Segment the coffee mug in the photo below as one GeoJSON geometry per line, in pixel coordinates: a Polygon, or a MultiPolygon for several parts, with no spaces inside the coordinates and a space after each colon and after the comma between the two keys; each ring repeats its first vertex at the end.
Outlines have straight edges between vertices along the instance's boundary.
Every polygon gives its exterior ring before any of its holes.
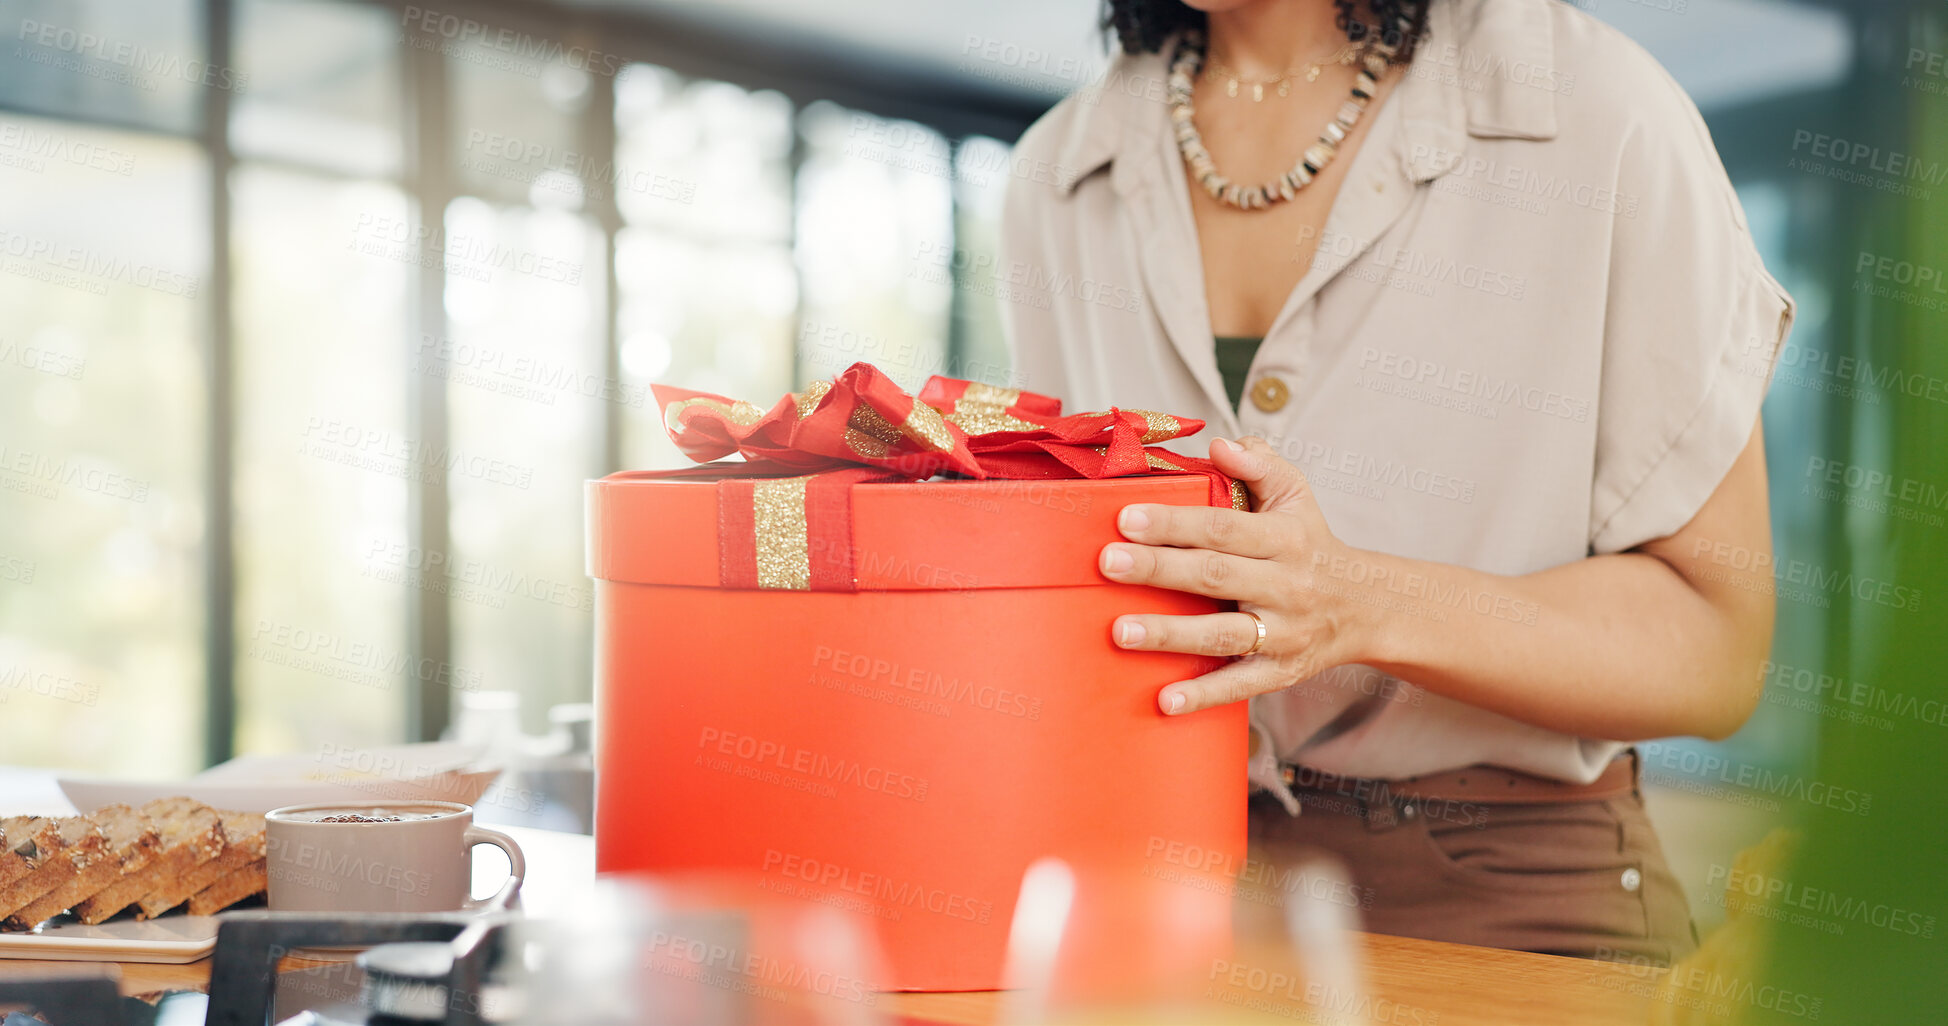
{"type": "Polygon", "coordinates": [[[437,801],[383,800],[365,803],[335,802],[286,806],[266,814],[269,907],[274,911],[416,913],[506,907],[519,891],[525,874],[524,856],[515,841],[503,833],[473,826],[471,806],[437,801]],[[486,899],[471,899],[472,847],[485,843],[500,847],[510,862],[509,878],[496,894],[486,899]]]}

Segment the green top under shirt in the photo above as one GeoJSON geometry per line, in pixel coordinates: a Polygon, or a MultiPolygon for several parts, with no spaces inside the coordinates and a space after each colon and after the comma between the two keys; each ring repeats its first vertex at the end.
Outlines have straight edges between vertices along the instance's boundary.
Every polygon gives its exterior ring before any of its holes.
{"type": "Polygon", "coordinates": [[[1235,410],[1242,400],[1246,379],[1253,360],[1263,341],[1262,337],[1219,336],[1214,339],[1217,365],[1229,399],[1235,410]]]}

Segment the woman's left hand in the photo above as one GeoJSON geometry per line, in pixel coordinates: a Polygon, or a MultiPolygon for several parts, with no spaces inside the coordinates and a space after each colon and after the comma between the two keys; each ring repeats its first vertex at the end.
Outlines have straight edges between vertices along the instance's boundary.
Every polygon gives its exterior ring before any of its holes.
{"type": "Polygon", "coordinates": [[[1111,630],[1115,643],[1125,649],[1243,657],[1197,679],[1170,684],[1159,693],[1159,706],[1166,714],[1185,714],[1282,689],[1332,666],[1359,661],[1362,605],[1344,599],[1344,582],[1332,586],[1328,568],[1344,567],[1354,551],[1333,536],[1302,472],[1255,436],[1236,443],[1220,439],[1211,445],[1211,457],[1219,469],[1248,485],[1257,511],[1135,503],[1122,509],[1117,525],[1127,541],[1104,546],[1099,567],[1110,580],[1182,591],[1232,601],[1262,619],[1266,631],[1260,645],[1258,624],[1245,611],[1186,616],[1132,614],[1118,617],[1111,630]]]}

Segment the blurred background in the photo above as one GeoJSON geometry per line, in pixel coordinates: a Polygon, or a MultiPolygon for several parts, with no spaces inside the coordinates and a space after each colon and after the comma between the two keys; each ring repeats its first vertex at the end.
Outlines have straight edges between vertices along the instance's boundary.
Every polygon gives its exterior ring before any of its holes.
{"type": "MultiPolygon", "coordinates": [[[[661,381],[761,402],[866,358],[912,388],[934,372],[1016,385],[999,333],[994,255],[1001,194],[1019,174],[1008,146],[1035,117],[1107,64],[1095,0],[493,2],[356,0],[0,0],[0,724],[8,762],[106,774],[168,778],[244,752],[290,752],[437,737],[474,694],[516,692],[530,733],[554,705],[589,699],[592,595],[583,571],[582,480],[616,470],[678,465],[646,386],[661,381]]],[[[1863,239],[1863,224],[1919,225],[1898,210],[1939,210],[1942,73],[1939,3],[1754,0],[1578,0],[1657,55],[1704,110],[1767,264],[1800,302],[1800,316],[1764,410],[1780,565],[1894,575],[1903,531],[1936,541],[1948,512],[1936,491],[1886,497],[1831,466],[1893,473],[1901,417],[1918,409],[1936,439],[1944,381],[1886,325],[1936,318],[1948,296],[1918,283],[1900,233],[1863,239]],[[1868,143],[1878,156],[1831,160],[1814,136],[1868,143]]],[[[1943,728],[1895,678],[1861,678],[1859,638],[1917,628],[1923,610],[1837,588],[1781,586],[1775,664],[1757,716],[1723,745],[1671,742],[1651,762],[1654,809],[1702,925],[1717,922],[1727,854],[1807,811],[1825,729],[1875,741],[1943,728]]]]}

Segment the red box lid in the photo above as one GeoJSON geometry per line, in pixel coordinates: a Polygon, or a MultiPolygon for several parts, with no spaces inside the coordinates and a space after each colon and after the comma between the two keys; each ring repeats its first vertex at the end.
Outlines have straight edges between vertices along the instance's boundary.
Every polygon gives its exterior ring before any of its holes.
{"type": "MultiPolygon", "coordinates": [[[[855,577],[860,590],[947,590],[1104,585],[1096,564],[1102,546],[1119,538],[1114,519],[1131,502],[1206,506],[1210,482],[1202,475],[1160,475],[1111,479],[943,481],[854,485],[851,498],[855,577]]],[[[645,480],[634,478],[593,480],[586,483],[587,573],[600,581],[719,588],[717,481],[706,479],[645,480]]]]}

